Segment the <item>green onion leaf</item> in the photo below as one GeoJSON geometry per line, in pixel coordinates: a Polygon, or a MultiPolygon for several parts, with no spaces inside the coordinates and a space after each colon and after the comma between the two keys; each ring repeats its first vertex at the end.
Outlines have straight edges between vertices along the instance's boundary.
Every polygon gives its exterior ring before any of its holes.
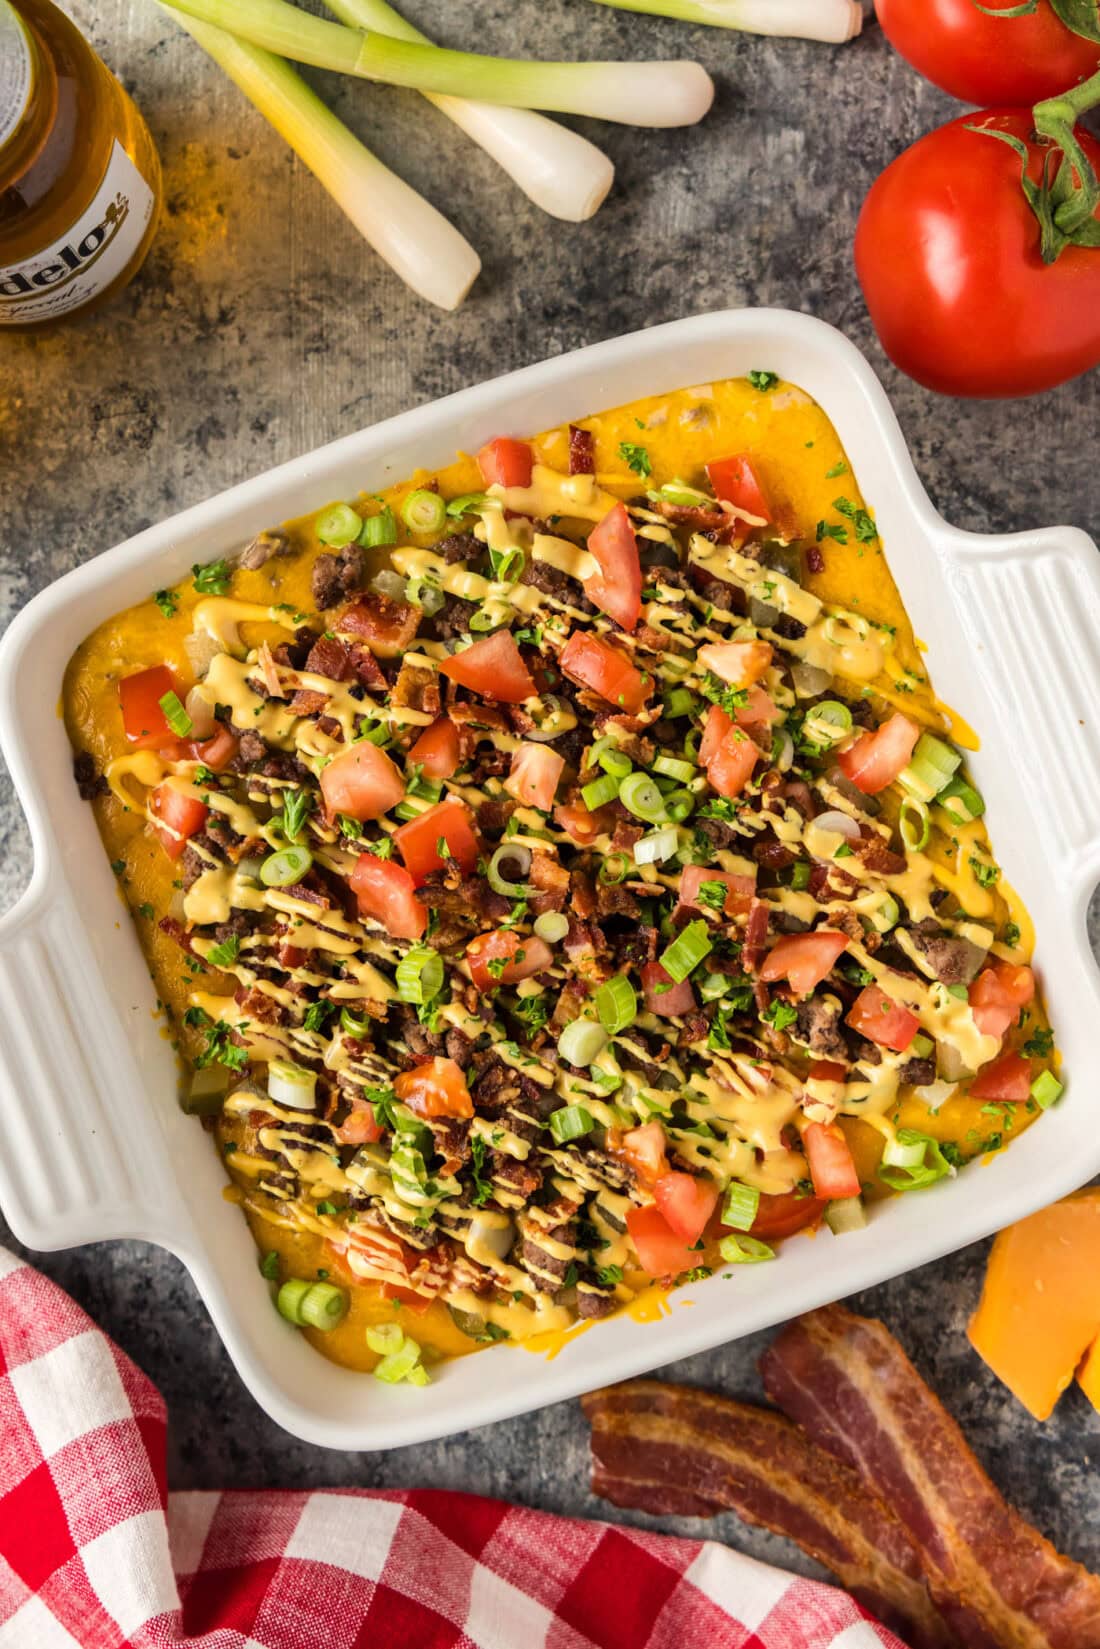
{"type": "Polygon", "coordinates": [[[321,543],[341,548],[357,540],[363,528],[363,519],[347,504],[337,503],[324,510],[314,519],[314,530],[321,543]]]}
{"type": "Polygon", "coordinates": [[[733,1180],[728,1187],[721,1217],[722,1224],[741,1232],[749,1231],[757,1216],[760,1198],[760,1190],[733,1180]]]}
{"type": "Polygon", "coordinates": [[[582,1105],[572,1105],[553,1112],[550,1116],[548,1125],[555,1141],[559,1144],[565,1144],[590,1132],[594,1125],[594,1119],[588,1110],[582,1105]]]}
{"type": "Polygon", "coordinates": [[[392,510],[389,506],[385,506],[377,515],[364,518],[358,541],[363,547],[374,548],[395,545],[398,539],[395,519],[392,510]]]}
{"type": "Polygon", "coordinates": [[[192,731],[193,723],[178,695],[170,689],[157,701],[170,728],[179,737],[185,737],[192,731]]]}
{"type": "Polygon", "coordinates": [[[583,786],[581,792],[585,805],[590,812],[594,812],[600,807],[616,799],[619,794],[619,782],[613,775],[606,775],[583,786]]]}
{"type": "Polygon", "coordinates": [[[634,816],[650,823],[661,823],[666,819],[664,797],[651,777],[643,773],[632,773],[623,779],[618,789],[618,798],[634,816]]]}
{"type": "Polygon", "coordinates": [[[754,1264],[775,1259],[775,1251],[765,1243],[749,1236],[731,1234],[722,1238],[719,1244],[719,1252],[723,1261],[733,1264],[754,1264]]]}
{"type": "Polygon", "coordinates": [[[713,945],[705,920],[699,919],[688,924],[659,958],[661,964],[675,983],[680,983],[687,979],[693,970],[712,950],[713,945]]]}
{"type": "Polygon", "coordinates": [[[608,1034],[600,1024],[588,1019],[578,1019],[565,1026],[559,1036],[557,1045],[560,1056],[573,1066],[583,1068],[590,1066],[608,1044],[608,1034]]]}
{"type": "Polygon", "coordinates": [[[431,1001],[442,988],[444,980],[444,968],[441,956],[431,946],[412,946],[398,964],[395,977],[398,994],[401,1000],[419,1006],[431,1001]]]}
{"type": "Polygon", "coordinates": [[[268,856],[260,866],[260,879],[266,887],[286,887],[299,883],[312,867],[313,857],[309,850],[300,846],[290,846],[268,856]]]}
{"type": "Polygon", "coordinates": [[[1031,1084],[1030,1091],[1031,1096],[1042,1110],[1048,1109],[1055,1103],[1064,1090],[1064,1086],[1050,1070],[1043,1070],[1031,1084]]]}
{"type": "Polygon", "coordinates": [[[436,533],[445,525],[447,516],[446,504],[437,492],[419,488],[411,491],[400,505],[401,518],[410,531],[420,534],[436,533]]]}
{"type": "Polygon", "coordinates": [[[594,994],[593,1000],[600,1023],[610,1035],[616,1035],[632,1024],[637,1016],[637,998],[633,985],[625,975],[619,974],[603,983],[594,994]]]}

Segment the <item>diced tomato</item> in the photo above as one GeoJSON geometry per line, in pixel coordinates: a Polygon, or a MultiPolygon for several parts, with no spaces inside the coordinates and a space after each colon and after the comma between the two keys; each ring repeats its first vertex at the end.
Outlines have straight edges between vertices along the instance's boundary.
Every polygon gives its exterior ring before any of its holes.
{"type": "Polygon", "coordinates": [[[373,592],[344,610],[335,621],[334,629],[354,635],[365,642],[374,657],[386,659],[397,657],[407,650],[417,633],[423,610],[413,603],[392,599],[381,593],[373,592]]]}
{"type": "Polygon", "coordinates": [[[520,703],[536,694],[535,685],[510,631],[502,629],[475,642],[468,649],[441,660],[440,671],[450,679],[480,695],[504,703],[520,703]]]}
{"type": "Polygon", "coordinates": [[[698,660],[700,665],[737,689],[746,689],[761,679],[769,668],[773,657],[773,648],[765,641],[746,641],[708,644],[699,649],[698,660]]]}
{"type": "Polygon", "coordinates": [[[657,961],[645,963],[641,970],[641,979],[647,1010],[666,1017],[682,1017],[695,1009],[696,1001],[690,981],[673,982],[664,967],[657,961]]]}
{"type": "Polygon", "coordinates": [[[683,1240],[690,1244],[697,1242],[702,1235],[718,1201],[718,1187],[708,1179],[674,1171],[662,1175],[654,1184],[654,1196],[657,1206],[672,1230],[683,1240]]]}
{"type": "Polygon", "coordinates": [[[441,839],[449,851],[449,859],[457,864],[464,874],[470,874],[476,869],[479,852],[479,844],[468,808],[458,798],[449,797],[397,828],[393,835],[393,840],[416,885],[422,884],[433,871],[443,868],[447,860],[438,850],[441,839]]]}
{"type": "Polygon", "coordinates": [[[172,671],[165,664],[149,668],[119,680],[118,691],[124,731],[128,742],[135,749],[147,748],[178,747],[179,740],[168,722],[159,701],[169,692],[174,693],[183,704],[184,692],[172,671]]]}
{"type": "Polygon", "coordinates": [[[322,770],[320,784],[325,804],[330,815],[342,814],[361,821],[375,820],[403,800],[406,788],[405,779],[387,754],[368,740],[361,740],[336,755],[322,770]]]}
{"type": "Polygon", "coordinates": [[[533,464],[533,453],[528,443],[514,438],[499,437],[492,440],[480,449],[477,461],[486,486],[497,484],[507,488],[527,488],[531,484],[533,464]]]}
{"type": "Polygon", "coordinates": [[[1019,1053],[1006,1053],[982,1069],[970,1084],[969,1093],[971,1098],[989,1101],[1000,1101],[1016,1103],[1026,1102],[1030,1095],[1031,1069],[1029,1061],[1019,1053]]]}
{"type": "Polygon", "coordinates": [[[776,706],[766,691],[757,684],[752,684],[748,690],[748,703],[737,708],[735,718],[738,726],[747,729],[771,726],[783,719],[783,713],[776,706]]]}
{"type": "Polygon", "coordinates": [[[686,865],[682,871],[679,889],[679,906],[718,914],[711,905],[703,905],[699,899],[699,889],[703,884],[717,882],[725,885],[726,891],[723,911],[726,916],[747,915],[756,886],[755,877],[726,872],[696,865],[686,865]]]}
{"type": "Polygon", "coordinates": [[[699,761],[706,768],[731,730],[735,724],[732,718],[717,704],[711,704],[704,725],[699,748],[699,761]]]}
{"type": "Polygon", "coordinates": [[[860,1196],[861,1187],[853,1156],[843,1132],[837,1124],[826,1125],[818,1122],[810,1122],[802,1132],[802,1143],[807,1157],[816,1197],[827,1200],[860,1196]]]}
{"type": "Polygon", "coordinates": [[[423,731],[408,752],[408,760],[410,764],[421,766],[425,775],[431,779],[444,780],[452,777],[459,767],[461,758],[460,736],[457,728],[447,715],[443,715],[423,731]]]}
{"type": "Polygon", "coordinates": [[[180,758],[200,762],[218,775],[226,770],[238,752],[239,740],[228,727],[221,725],[212,736],[201,740],[190,739],[181,746],[180,758]]]}
{"type": "Polygon", "coordinates": [[[303,966],[305,962],[308,952],[303,948],[284,942],[279,946],[277,954],[279,966],[284,970],[291,971],[303,966]]]}
{"type": "Polygon", "coordinates": [[[919,1020],[909,1009],[893,1001],[876,983],[863,989],[847,1015],[847,1022],[860,1034],[879,1045],[902,1053],[908,1047],[919,1030],[919,1020]]]}
{"type": "Polygon", "coordinates": [[[878,794],[897,778],[909,761],[920,734],[919,725],[900,713],[894,713],[876,731],[861,734],[854,743],[838,753],[837,762],[844,775],[865,794],[878,794]]]}
{"type": "Polygon", "coordinates": [[[412,1289],[385,1281],[380,1284],[380,1292],[383,1300],[395,1302],[419,1315],[425,1314],[433,1303],[432,1296],[419,1293],[412,1289]]]}
{"type": "Polygon", "coordinates": [[[587,548],[599,564],[599,571],[586,580],[584,586],[588,598],[629,632],[634,630],[640,617],[642,581],[636,537],[625,505],[621,502],[615,505],[593,530],[587,539],[587,548]]]}
{"type": "Polygon", "coordinates": [[[337,1139],[344,1144],[359,1145],[375,1143],[383,1137],[384,1130],[378,1122],[371,1104],[365,1101],[355,1102],[348,1116],[340,1126],[334,1130],[337,1139]]]}
{"type": "Polygon", "coordinates": [[[796,1192],[778,1194],[761,1193],[757,1215],[751,1228],[751,1235],[764,1240],[782,1238],[793,1234],[818,1220],[825,1208],[825,1201],[815,1196],[803,1196],[796,1192]]]}
{"type": "Polygon", "coordinates": [[[659,1121],[654,1120],[620,1134],[616,1129],[609,1130],[607,1138],[609,1153],[623,1159],[633,1170],[641,1185],[652,1187],[660,1177],[668,1172],[666,1153],[666,1137],[659,1121]]]}
{"type": "Polygon", "coordinates": [[[391,860],[385,860],[365,851],[360,856],[349,880],[356,895],[360,915],[379,921],[392,938],[419,939],[425,931],[427,920],[427,908],[415,898],[415,883],[409,871],[391,860]]]}
{"type": "Polygon", "coordinates": [[[706,465],[707,474],[716,496],[727,501],[747,513],[768,522],[772,519],[771,509],[750,457],[744,453],[724,459],[712,461],[706,465]]]}
{"type": "Polygon", "coordinates": [[[975,1021],[982,1034],[1001,1038],[1018,1017],[1020,1010],[1030,1004],[1035,995],[1035,977],[1030,967],[997,961],[981,971],[969,988],[969,1000],[975,1021]]]}
{"type": "Polygon", "coordinates": [[[613,832],[617,817],[609,808],[599,808],[591,812],[581,803],[557,804],[554,810],[554,821],[579,845],[589,845],[598,835],[613,832]]]}
{"type": "Polygon", "coordinates": [[[636,1251],[641,1269],[654,1278],[673,1277],[698,1266],[700,1253],[675,1233],[656,1206],[630,1209],[626,1215],[627,1230],[636,1251]]]}
{"type": "Polygon", "coordinates": [[[152,790],[149,799],[149,808],[154,817],[154,828],[161,845],[171,859],[178,859],[186,849],[188,839],[202,829],[209,813],[208,807],[200,801],[176,788],[171,782],[164,782],[152,790]]]}
{"type": "Polygon", "coordinates": [[[555,792],[565,766],[564,758],[547,745],[524,741],[513,754],[509,776],[504,782],[503,788],[523,805],[530,806],[545,812],[553,807],[555,792]]]}
{"type": "Polygon", "coordinates": [[[809,1069],[808,1076],[809,1080],[821,1083],[837,1083],[844,1084],[847,1079],[847,1067],[842,1063],[838,1061],[819,1060],[812,1063],[809,1069]]]}
{"type": "Polygon", "coordinates": [[[845,934],[826,928],[809,933],[786,936],[780,939],[767,956],[760,971],[761,980],[769,984],[787,978],[795,994],[801,997],[807,996],[826,978],[849,943],[845,934]]]}
{"type": "Polygon", "coordinates": [[[708,782],[721,796],[731,799],[741,794],[749,780],[762,752],[741,728],[733,726],[711,756],[706,768],[708,782]]]}
{"type": "Polygon", "coordinates": [[[471,1118],[475,1112],[464,1073],[455,1061],[446,1057],[436,1056],[398,1075],[393,1084],[396,1097],[418,1116],[424,1118],[448,1117],[471,1118]]]}
{"type": "Polygon", "coordinates": [[[553,962],[553,953],[545,942],[536,936],[524,937],[509,929],[498,929],[475,937],[466,948],[466,959],[473,982],[479,990],[488,991],[501,984],[516,983],[548,968],[553,962]]]}
{"type": "Polygon", "coordinates": [[[579,629],[571,634],[559,657],[560,668],[569,679],[601,696],[609,703],[634,715],[642,708],[652,691],[652,682],[613,646],[579,629]]]}

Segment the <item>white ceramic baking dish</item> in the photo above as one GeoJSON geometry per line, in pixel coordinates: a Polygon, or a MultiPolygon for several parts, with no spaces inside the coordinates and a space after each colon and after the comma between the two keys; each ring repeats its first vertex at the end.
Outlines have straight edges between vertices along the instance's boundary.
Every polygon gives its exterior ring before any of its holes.
{"type": "Polygon", "coordinates": [[[672,323],[530,367],[342,439],[148,530],[55,583],[16,618],[0,648],[0,738],[34,836],[34,873],[28,892],[0,926],[0,1201],[15,1234],[31,1248],[47,1250],[118,1236],[160,1243],[185,1261],[246,1385],[277,1422],[305,1439],[342,1449],[384,1449],[496,1420],[668,1363],[936,1259],[1077,1187],[1100,1169],[1092,1070],[1100,990],[1085,931],[1086,907],[1100,871],[1100,565],[1093,542],[1069,527],[987,538],[955,531],[935,513],[917,478],[887,398],[862,356],[834,329],[800,314],[762,310],[711,314],[672,323]],[[578,1336],[553,1360],[502,1346],[444,1367],[430,1388],[388,1388],[326,1362],[273,1311],[243,1218],[222,1198],[223,1170],[208,1136],[176,1107],[177,1066],[154,1010],[155,993],[88,809],[77,800],[58,702],[63,670],[77,643],[104,618],[245,542],[257,529],[438,464],[502,431],[526,434],[640,397],[764,367],[803,385],[832,418],[870,505],[940,694],[982,732],[983,748],[973,760],[1000,862],[1031,910],[1038,932],[1036,959],[1071,1079],[1064,1100],[1007,1152],[932,1190],[880,1204],[865,1232],[791,1240],[775,1263],[681,1289],[662,1321],[644,1325],[624,1316],[578,1336]]]}

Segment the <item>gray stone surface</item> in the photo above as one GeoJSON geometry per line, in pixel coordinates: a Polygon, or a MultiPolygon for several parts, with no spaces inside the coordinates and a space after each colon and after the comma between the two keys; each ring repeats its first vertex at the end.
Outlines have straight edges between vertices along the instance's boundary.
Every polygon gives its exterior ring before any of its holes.
{"type": "MultiPolygon", "coordinates": [[[[53,578],[153,521],[331,437],[513,367],[648,324],[726,305],[775,304],[808,310],[844,328],[882,373],[931,496],[950,519],[981,532],[1069,520],[1095,532],[1100,525],[1100,479],[1095,460],[1100,374],[1028,404],[953,404],[931,396],[893,371],[875,344],[851,269],[851,234],[864,189],[898,149],[956,110],[894,57],[875,28],[844,52],[802,43],[753,40],[600,9],[580,0],[490,0],[437,13],[423,0],[408,9],[455,44],[547,56],[698,56],[717,76],[718,104],[700,129],[665,133],[590,126],[619,167],[615,192],[593,223],[574,229],[549,221],[415,95],[316,77],[317,85],[369,144],[449,213],[480,250],[486,267],[473,296],[455,317],[423,307],[374,258],[301,166],[150,0],[70,0],[70,8],[140,99],[165,159],[168,210],[145,273],[108,312],[48,339],[0,338],[0,604],[3,621],[53,578]]],[[[488,1492],[562,1512],[599,1514],[586,1489],[586,1427],[573,1403],[425,1448],[352,1457],[310,1448],[278,1431],[241,1388],[183,1269],[166,1254],[128,1242],[39,1258],[159,1384],[169,1403],[173,1485],[438,1485],[488,1492]]],[[[887,1320],[950,1406],[996,1480],[1054,1541],[1095,1567],[1100,1559],[1100,1419],[1072,1392],[1044,1428],[1033,1423],[971,1354],[962,1331],[979,1289],[983,1252],[979,1247],[876,1290],[858,1303],[887,1320]]],[[[757,1392],[754,1338],[677,1365],[674,1376],[745,1396],[757,1392]]],[[[0,909],[13,902],[29,875],[29,841],[9,789],[0,790],[0,909]]],[[[714,1531],[741,1548],[803,1568],[793,1550],[725,1518],[714,1531]]]]}

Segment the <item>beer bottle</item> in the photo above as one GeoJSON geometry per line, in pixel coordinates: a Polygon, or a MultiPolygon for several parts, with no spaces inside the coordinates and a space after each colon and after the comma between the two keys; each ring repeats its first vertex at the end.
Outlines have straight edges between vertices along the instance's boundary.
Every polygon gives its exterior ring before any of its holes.
{"type": "Polygon", "coordinates": [[[64,13],[50,0],[0,0],[0,328],[37,329],[84,313],[101,304],[130,280],[143,262],[155,230],[161,196],[160,166],[149,131],[129,96],[64,13]]]}

